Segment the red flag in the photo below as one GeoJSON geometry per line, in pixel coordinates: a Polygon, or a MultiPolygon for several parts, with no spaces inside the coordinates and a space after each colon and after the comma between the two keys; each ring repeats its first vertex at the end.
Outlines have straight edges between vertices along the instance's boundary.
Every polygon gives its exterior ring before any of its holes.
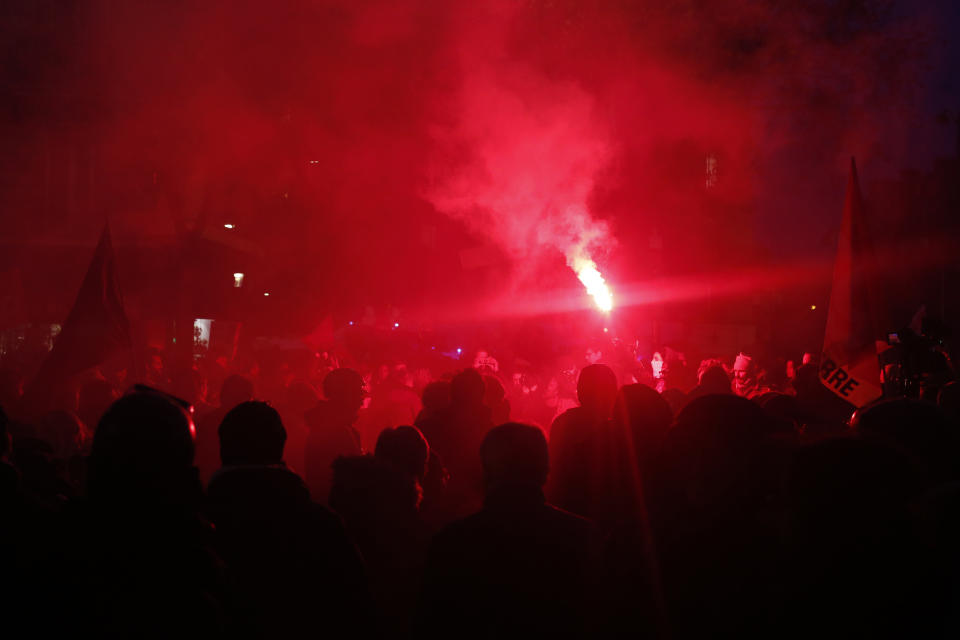
{"type": "Polygon", "coordinates": [[[27,391],[28,406],[36,407],[37,397],[51,387],[65,382],[74,375],[102,363],[122,349],[131,349],[130,330],[118,284],[115,258],[108,224],[102,232],[99,242],[74,304],[51,351],[45,359],[27,391]]]}
{"type": "Polygon", "coordinates": [[[876,298],[872,293],[871,277],[877,274],[867,231],[862,198],[858,182],[855,162],[852,158],[837,252],[820,369],[820,379],[826,388],[857,407],[861,407],[880,397],[882,392],[876,342],[880,335],[877,329],[876,298]]]}

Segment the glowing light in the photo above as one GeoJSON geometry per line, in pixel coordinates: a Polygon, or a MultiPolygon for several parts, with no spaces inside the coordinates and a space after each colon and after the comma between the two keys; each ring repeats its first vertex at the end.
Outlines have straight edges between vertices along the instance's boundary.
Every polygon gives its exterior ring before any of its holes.
{"type": "Polygon", "coordinates": [[[319,164],[319,160],[310,160],[309,163],[312,164],[319,164]]]}
{"type": "Polygon", "coordinates": [[[456,350],[458,354],[462,354],[462,348],[458,347],[456,350]]]}
{"type": "Polygon", "coordinates": [[[268,292],[264,292],[263,296],[268,297],[270,296],[270,293],[268,292]]]}
{"type": "Polygon", "coordinates": [[[399,328],[399,322],[394,322],[393,327],[395,328],[399,328]]]}
{"type": "Polygon", "coordinates": [[[816,305],[810,305],[810,310],[816,310],[816,305]]]}
{"type": "Polygon", "coordinates": [[[609,332],[609,328],[608,327],[604,327],[603,330],[604,333],[608,333],[609,332]]]}
{"type": "Polygon", "coordinates": [[[230,223],[227,223],[223,225],[225,229],[227,229],[231,230],[235,228],[235,225],[230,223]]]}
{"type": "Polygon", "coordinates": [[[242,285],[244,277],[244,273],[240,272],[233,273],[234,285],[235,288],[240,288],[242,285]]]}
{"type": "Polygon", "coordinates": [[[592,260],[583,258],[574,261],[573,268],[577,274],[578,278],[593,298],[598,308],[605,313],[611,312],[613,305],[613,296],[603,277],[592,260]]]}
{"type": "Polygon", "coordinates": [[[352,320],[348,322],[349,327],[354,325],[354,320],[353,322],[352,320]]]}

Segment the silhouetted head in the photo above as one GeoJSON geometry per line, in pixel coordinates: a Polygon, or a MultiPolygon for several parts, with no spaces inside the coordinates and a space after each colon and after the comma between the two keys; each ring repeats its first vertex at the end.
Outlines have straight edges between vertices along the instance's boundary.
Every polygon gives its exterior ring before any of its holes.
{"type": "Polygon", "coordinates": [[[383,430],[378,438],[375,449],[375,457],[395,469],[423,481],[430,450],[427,442],[420,430],[412,426],[400,426],[395,428],[387,428],[383,430]]]}
{"type": "Polygon", "coordinates": [[[593,413],[607,417],[610,415],[616,398],[618,387],[616,375],[610,367],[602,364],[593,364],[584,368],[580,373],[577,384],[577,397],[580,404],[593,413]]]}
{"type": "Polygon", "coordinates": [[[243,376],[237,375],[230,375],[223,381],[219,396],[221,408],[232,408],[243,402],[249,401],[253,398],[254,390],[252,382],[243,376]]]}
{"type": "Polygon", "coordinates": [[[280,464],[283,460],[283,453],[287,435],[279,413],[267,403],[258,401],[248,401],[237,405],[226,414],[219,427],[220,451],[221,462],[224,466],[243,465],[261,465],[280,464]]]}
{"type": "Polygon", "coordinates": [[[814,364],[806,363],[796,368],[795,374],[792,385],[797,393],[798,397],[807,395],[815,391],[819,391],[822,385],[819,381],[819,373],[818,369],[814,364]]]}
{"type": "Polygon", "coordinates": [[[698,366],[697,373],[697,383],[700,384],[703,376],[706,371],[711,368],[717,366],[723,367],[722,361],[716,358],[707,358],[702,360],[698,366]]]}
{"type": "Polygon", "coordinates": [[[322,385],[325,398],[332,403],[351,410],[357,410],[362,406],[366,393],[363,377],[353,369],[347,368],[338,368],[330,372],[324,377],[322,385]]]}
{"type": "Polygon", "coordinates": [[[745,398],[731,394],[716,394],[697,397],[681,411],[665,442],[665,455],[670,458],[667,468],[674,487],[682,487],[680,494],[688,507],[695,509],[686,516],[731,517],[738,509],[758,507],[767,497],[778,473],[782,449],[773,437],[777,432],[777,424],[762,408],[745,398]]]}
{"type": "Polygon", "coordinates": [[[506,423],[490,430],[482,442],[480,452],[482,465],[488,490],[499,487],[508,486],[534,487],[540,488],[545,484],[549,470],[548,446],[542,431],[537,427],[520,423],[506,423]]]}
{"type": "Polygon", "coordinates": [[[757,441],[775,433],[777,429],[773,419],[757,404],[740,396],[719,394],[699,397],[688,404],[677,417],[673,435],[686,435],[732,444],[738,444],[757,441]]]}
{"type": "Polygon", "coordinates": [[[799,405],[795,397],[779,392],[768,392],[753,400],[774,418],[790,429],[797,430],[801,422],[801,413],[799,405]]]}
{"type": "Polygon", "coordinates": [[[428,383],[425,387],[422,394],[422,402],[424,410],[437,411],[443,409],[449,406],[451,402],[451,383],[448,381],[440,380],[428,383]]]}
{"type": "Polygon", "coordinates": [[[960,469],[956,461],[960,449],[957,435],[952,429],[946,416],[938,406],[924,401],[905,398],[896,398],[882,401],[855,412],[850,425],[859,434],[888,441],[904,449],[931,470],[939,481],[956,479],[960,469]]]}
{"type": "Polygon", "coordinates": [[[836,504],[846,510],[857,504],[863,505],[872,500],[877,501],[880,508],[893,494],[899,494],[899,501],[906,501],[910,493],[920,488],[915,478],[911,481],[906,481],[905,476],[911,469],[908,459],[899,452],[882,444],[855,438],[832,438],[797,449],[789,463],[786,490],[791,501],[796,503],[817,504],[822,509],[836,504]],[[846,502],[847,492],[852,492],[853,498],[846,502]]]}
{"type": "Polygon", "coordinates": [[[194,497],[191,493],[197,490],[196,470],[193,466],[195,430],[191,418],[184,408],[167,395],[151,390],[140,389],[125,396],[114,402],[101,418],[94,436],[89,459],[89,493],[92,498],[129,497],[149,503],[158,501],[176,503],[181,503],[194,497]]]}
{"type": "Polygon", "coordinates": [[[889,435],[897,437],[917,430],[930,428],[945,429],[943,412],[936,405],[923,401],[907,398],[893,398],[879,401],[856,411],[851,421],[851,427],[860,433],[889,435]]]}
{"type": "Polygon", "coordinates": [[[703,370],[699,378],[699,385],[704,395],[713,394],[727,394],[732,393],[731,381],[725,370],[721,364],[712,364],[703,370]]]}
{"type": "Polygon", "coordinates": [[[623,386],[617,396],[613,417],[614,421],[622,428],[629,428],[636,449],[641,450],[661,442],[668,432],[673,420],[672,412],[668,403],[663,397],[651,388],[641,384],[632,384],[623,386]]]}
{"type": "Polygon", "coordinates": [[[482,405],[486,389],[483,378],[479,372],[475,369],[469,368],[457,374],[451,381],[451,398],[453,405],[474,406],[482,405]]]}
{"type": "Polygon", "coordinates": [[[788,466],[784,484],[784,498],[794,517],[787,532],[803,546],[815,549],[843,549],[849,546],[862,548],[891,535],[899,517],[906,521],[908,503],[923,487],[917,469],[903,453],[881,443],[850,438],[833,438],[796,450],[788,466]]]}

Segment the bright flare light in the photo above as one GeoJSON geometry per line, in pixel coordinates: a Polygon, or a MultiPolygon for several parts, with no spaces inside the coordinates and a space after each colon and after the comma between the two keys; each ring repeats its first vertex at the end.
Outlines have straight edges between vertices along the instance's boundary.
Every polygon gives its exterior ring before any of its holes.
{"type": "Polygon", "coordinates": [[[587,291],[593,298],[598,308],[605,313],[611,312],[613,305],[613,299],[611,291],[593,261],[589,259],[577,261],[574,267],[579,279],[583,284],[587,291]]]}

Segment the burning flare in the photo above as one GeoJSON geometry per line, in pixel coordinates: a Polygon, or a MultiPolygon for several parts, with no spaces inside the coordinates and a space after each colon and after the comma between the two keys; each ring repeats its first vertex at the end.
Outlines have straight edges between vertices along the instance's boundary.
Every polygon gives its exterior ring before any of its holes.
{"type": "Polygon", "coordinates": [[[592,260],[588,258],[582,258],[573,261],[572,267],[589,294],[592,296],[598,308],[605,313],[609,313],[613,307],[613,298],[610,290],[603,277],[592,260]]]}

